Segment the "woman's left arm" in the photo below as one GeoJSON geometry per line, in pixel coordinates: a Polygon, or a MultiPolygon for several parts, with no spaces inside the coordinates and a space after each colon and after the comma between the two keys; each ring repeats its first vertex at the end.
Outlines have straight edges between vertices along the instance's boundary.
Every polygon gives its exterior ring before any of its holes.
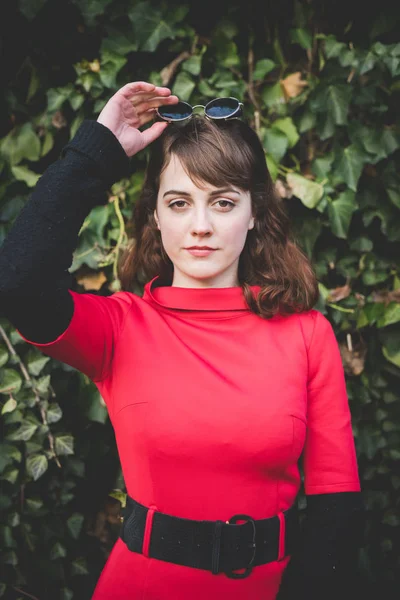
{"type": "Polygon", "coordinates": [[[358,550],[363,541],[365,508],[362,498],[352,426],[344,373],[339,347],[330,322],[318,311],[312,310],[307,318],[314,320],[310,327],[304,326],[305,339],[308,350],[308,387],[307,432],[303,456],[304,484],[307,506],[298,545],[283,576],[277,600],[291,600],[304,597],[308,600],[333,599],[347,600],[357,595],[358,569],[358,550]]]}

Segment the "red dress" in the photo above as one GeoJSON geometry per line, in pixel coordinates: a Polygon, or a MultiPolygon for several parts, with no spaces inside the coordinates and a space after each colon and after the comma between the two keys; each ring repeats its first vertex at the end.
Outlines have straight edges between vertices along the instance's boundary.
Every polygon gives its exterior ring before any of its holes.
{"type": "MultiPolygon", "coordinates": [[[[107,297],[71,292],[74,302],[74,313],[68,328],[54,342],[34,345],[46,354],[66,363],[88,375],[98,388],[107,406],[114,429],[127,492],[141,504],[169,514],[188,519],[227,520],[234,514],[245,513],[258,520],[273,516],[293,505],[301,483],[297,461],[302,453],[306,495],[361,490],[343,369],[336,338],[328,320],[317,310],[265,320],[248,310],[240,287],[203,289],[157,286],[157,277],[144,287],[143,297],[127,292],[119,292],[107,297]]],[[[101,574],[92,600],[222,600],[272,600],[276,598],[282,576],[290,557],[255,567],[248,578],[231,580],[227,575],[174,564],[129,551],[122,540],[118,539],[101,574]]],[[[255,295],[260,286],[251,286],[255,295]]]]}

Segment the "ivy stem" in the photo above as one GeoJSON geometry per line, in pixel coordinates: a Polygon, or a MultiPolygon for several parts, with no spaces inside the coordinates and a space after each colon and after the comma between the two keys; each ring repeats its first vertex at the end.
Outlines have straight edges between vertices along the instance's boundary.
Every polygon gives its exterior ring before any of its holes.
{"type": "MultiPolygon", "coordinates": [[[[26,381],[30,382],[35,398],[36,403],[38,406],[42,419],[44,425],[48,426],[47,418],[46,413],[44,409],[40,404],[40,397],[34,388],[32,378],[31,378],[25,365],[20,358],[16,352],[9,339],[3,327],[0,325],[0,333],[9,351],[18,361],[19,366],[26,381]]],[[[49,445],[52,452],[54,456],[54,459],[58,467],[61,468],[61,465],[57,456],[55,449],[54,438],[50,430],[47,435],[49,441],[49,445]]]]}
{"type": "Polygon", "coordinates": [[[115,258],[113,264],[113,273],[114,279],[117,279],[118,277],[117,269],[119,252],[121,246],[125,235],[125,225],[123,217],[120,209],[119,202],[119,197],[115,195],[113,203],[114,207],[120,226],[120,230],[119,235],[116,246],[113,250],[115,253],[115,258]]]}
{"type": "Polygon", "coordinates": [[[19,593],[33,600],[39,600],[37,597],[30,594],[15,586],[13,586],[13,589],[19,593]]]}
{"type": "Polygon", "coordinates": [[[247,89],[249,97],[255,109],[254,115],[255,119],[255,129],[258,136],[260,137],[260,114],[261,112],[259,103],[255,95],[253,83],[254,61],[254,53],[252,43],[249,48],[247,60],[248,64],[248,78],[247,89]]]}

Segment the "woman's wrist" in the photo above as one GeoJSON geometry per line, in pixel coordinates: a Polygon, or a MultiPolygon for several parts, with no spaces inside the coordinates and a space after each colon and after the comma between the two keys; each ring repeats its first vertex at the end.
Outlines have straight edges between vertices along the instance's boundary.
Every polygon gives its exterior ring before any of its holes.
{"type": "Polygon", "coordinates": [[[109,128],[97,121],[87,119],[82,122],[75,135],[67,145],[63,149],[61,154],[62,158],[70,150],[89,158],[93,163],[99,178],[104,179],[108,186],[123,178],[128,176],[130,172],[130,160],[117,138],[109,128]]]}

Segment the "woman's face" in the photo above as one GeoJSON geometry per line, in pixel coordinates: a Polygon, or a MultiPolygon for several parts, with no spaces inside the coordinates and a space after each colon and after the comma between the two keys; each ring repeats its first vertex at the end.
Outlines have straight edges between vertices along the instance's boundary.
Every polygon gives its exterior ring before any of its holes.
{"type": "Polygon", "coordinates": [[[254,218],[252,217],[250,193],[229,185],[219,189],[205,182],[201,188],[196,186],[186,173],[179,159],[173,154],[170,162],[161,175],[156,208],[154,215],[161,234],[163,246],[174,267],[172,286],[185,287],[231,287],[238,286],[238,268],[239,258],[245,243],[248,231],[254,227],[254,218]],[[193,254],[186,249],[193,246],[207,246],[215,249],[208,254],[200,256],[193,254]]]}

